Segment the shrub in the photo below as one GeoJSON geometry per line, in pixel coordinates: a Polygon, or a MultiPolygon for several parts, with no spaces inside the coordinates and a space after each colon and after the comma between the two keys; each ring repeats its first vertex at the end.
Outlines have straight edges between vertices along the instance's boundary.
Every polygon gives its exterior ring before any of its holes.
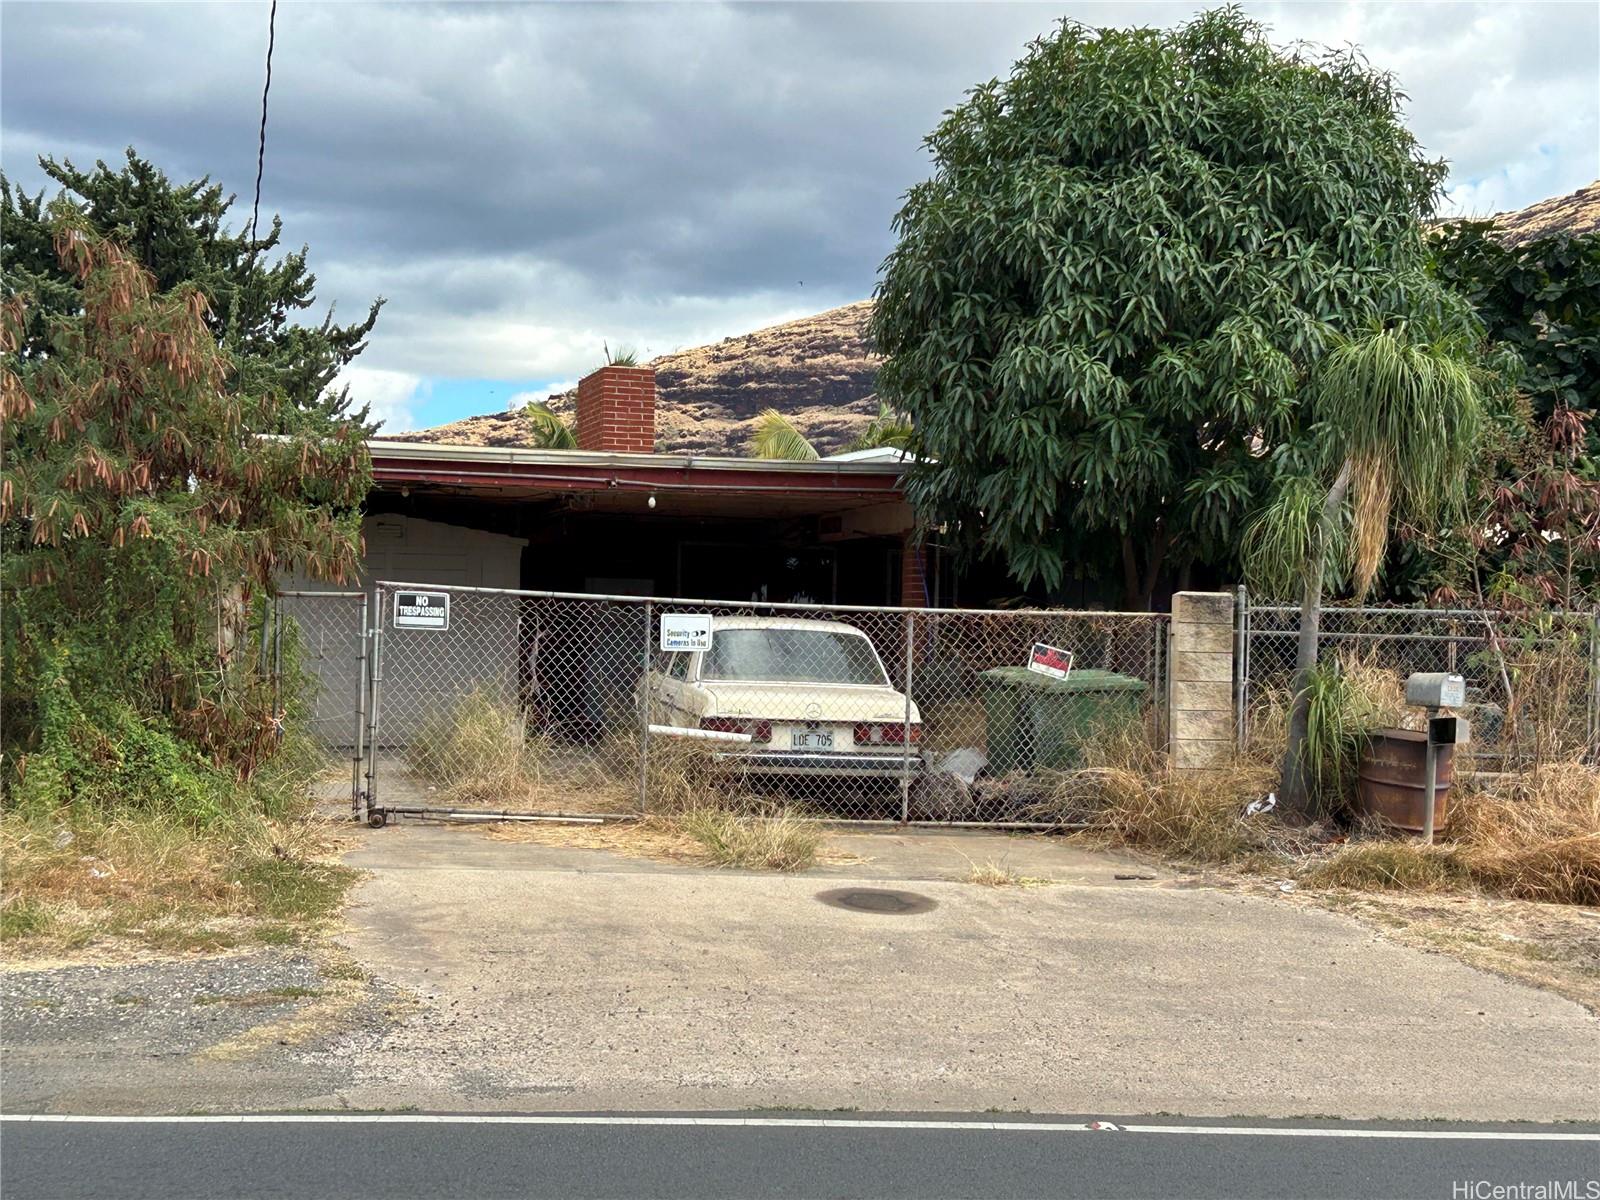
{"type": "Polygon", "coordinates": [[[1406,714],[1398,675],[1356,655],[1344,653],[1315,667],[1310,681],[1306,739],[1302,746],[1307,776],[1321,812],[1336,814],[1348,811],[1354,794],[1359,761],[1373,732],[1382,727],[1399,724],[1406,714]]]}

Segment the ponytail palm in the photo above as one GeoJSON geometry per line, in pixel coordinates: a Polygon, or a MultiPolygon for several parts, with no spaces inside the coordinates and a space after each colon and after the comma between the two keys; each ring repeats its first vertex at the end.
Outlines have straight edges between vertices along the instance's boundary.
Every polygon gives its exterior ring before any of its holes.
{"type": "Polygon", "coordinates": [[[1301,606],[1295,688],[1283,768],[1282,799],[1291,810],[1306,812],[1310,807],[1304,758],[1311,687],[1318,659],[1318,635],[1325,588],[1347,577],[1356,596],[1367,594],[1382,563],[1393,525],[1433,525],[1460,506],[1467,470],[1478,441],[1483,412],[1481,395],[1459,344],[1418,338],[1411,327],[1402,324],[1335,346],[1319,366],[1313,396],[1332,479],[1326,486],[1303,476],[1286,479],[1274,501],[1250,528],[1245,542],[1252,576],[1270,591],[1300,590],[1301,606]]]}

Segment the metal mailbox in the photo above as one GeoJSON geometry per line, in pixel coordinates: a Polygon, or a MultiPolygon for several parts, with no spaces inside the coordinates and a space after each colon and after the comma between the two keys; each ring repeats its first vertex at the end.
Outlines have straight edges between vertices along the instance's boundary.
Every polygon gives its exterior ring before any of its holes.
{"type": "Polygon", "coordinates": [[[1466,703],[1465,678],[1460,675],[1445,673],[1413,673],[1407,679],[1405,693],[1406,702],[1411,705],[1432,708],[1458,708],[1466,703]]]}

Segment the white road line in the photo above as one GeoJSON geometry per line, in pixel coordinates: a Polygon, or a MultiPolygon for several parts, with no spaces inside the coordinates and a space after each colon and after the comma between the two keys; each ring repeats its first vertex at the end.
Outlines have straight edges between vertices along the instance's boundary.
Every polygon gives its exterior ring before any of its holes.
{"type": "Polygon", "coordinates": [[[1113,1124],[1109,1122],[1076,1123],[1033,1121],[921,1120],[911,1119],[529,1114],[316,1113],[265,1113],[228,1115],[123,1116],[75,1114],[0,1114],[0,1122],[46,1124],[361,1124],[591,1126],[784,1128],[846,1130],[850,1129],[1019,1133],[1075,1133],[1120,1132],[1163,1135],[1328,1138],[1399,1140],[1446,1140],[1600,1142],[1600,1133],[1549,1131],[1355,1128],[1319,1127],[1113,1124]]]}

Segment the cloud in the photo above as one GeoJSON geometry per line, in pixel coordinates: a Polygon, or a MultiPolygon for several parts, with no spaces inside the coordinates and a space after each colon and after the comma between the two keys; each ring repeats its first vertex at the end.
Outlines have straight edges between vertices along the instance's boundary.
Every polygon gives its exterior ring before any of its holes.
{"type": "Polygon", "coordinates": [[[520,391],[509,397],[506,405],[507,411],[517,411],[533,403],[547,403],[552,396],[561,394],[577,386],[579,379],[575,377],[554,382],[540,389],[520,391]]]}
{"type": "Polygon", "coordinates": [[[414,428],[415,409],[425,397],[425,381],[419,376],[405,372],[353,365],[342,373],[338,384],[348,385],[353,408],[369,407],[371,420],[380,424],[384,433],[406,432],[414,428]]]}
{"type": "MultiPolygon", "coordinates": [[[[920,140],[972,84],[1006,72],[1030,39],[1049,30],[1059,10],[1031,4],[357,5],[306,3],[279,7],[262,207],[283,214],[288,244],[309,244],[321,302],[358,314],[376,294],[389,297],[361,367],[396,379],[473,378],[520,380],[577,377],[600,361],[602,341],[660,354],[869,295],[904,191],[928,171],[920,140]]],[[[265,29],[260,11],[228,4],[60,5],[11,2],[0,52],[0,163],[23,185],[37,185],[36,153],[115,157],[131,142],[179,179],[208,173],[246,197],[253,186],[265,29]]],[[[1600,177],[1599,11],[1593,4],[1368,4],[1352,2],[1252,4],[1278,41],[1357,42],[1408,91],[1410,122],[1430,152],[1451,159],[1451,211],[1515,208],[1600,177]]],[[[1091,24],[1174,24],[1199,5],[1070,4],[1067,15],[1091,24]]],[[[391,382],[395,422],[417,403],[391,382]]]]}

